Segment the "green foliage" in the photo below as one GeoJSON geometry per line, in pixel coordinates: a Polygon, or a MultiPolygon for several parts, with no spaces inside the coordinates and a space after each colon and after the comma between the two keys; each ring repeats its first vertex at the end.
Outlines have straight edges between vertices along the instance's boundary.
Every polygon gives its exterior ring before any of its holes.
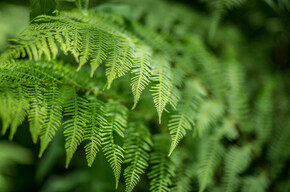
{"type": "MultiPolygon", "coordinates": [[[[278,36],[275,30],[279,28],[281,33],[286,34],[287,30],[282,27],[283,19],[270,21],[255,43],[249,42],[248,36],[235,21],[224,26],[221,17],[226,15],[226,10],[239,11],[238,7],[243,5],[252,14],[245,0],[220,0],[192,3],[202,7],[208,5],[212,7],[213,18],[180,4],[161,0],[157,1],[112,0],[89,10],[89,1],[77,1],[78,10],[40,10],[47,15],[38,15],[31,20],[29,26],[11,41],[9,48],[0,55],[0,104],[1,134],[12,139],[18,136],[17,127],[28,126],[34,143],[40,142],[39,157],[57,159],[61,156],[60,148],[66,152],[66,169],[71,161],[75,169],[83,156],[90,169],[83,169],[65,177],[59,176],[46,182],[57,184],[45,190],[74,190],[79,184],[85,191],[112,191],[114,178],[116,190],[127,191],[177,192],[196,191],[281,191],[282,186],[287,189],[285,172],[290,155],[287,149],[290,137],[289,124],[289,95],[287,91],[289,84],[289,72],[277,69],[269,57],[277,42],[268,36],[278,36]],[[52,150],[56,150],[57,157],[50,157],[52,150]],[[54,140],[62,133],[59,141],[54,140]],[[60,188],[62,181],[66,185],[60,188]],[[88,185],[89,181],[96,185],[88,185]],[[207,38],[209,32],[211,39],[207,38]]],[[[266,21],[269,17],[260,11],[260,16],[266,21]]],[[[279,54],[277,63],[284,61],[279,54]]],[[[44,9],[43,1],[39,1],[39,6],[44,9]]],[[[50,4],[54,9],[55,3],[50,4]]],[[[45,178],[43,171],[41,178],[45,178]]]]}
{"type": "Polygon", "coordinates": [[[124,170],[124,174],[126,185],[126,191],[132,191],[133,189],[140,179],[140,175],[145,173],[145,169],[148,167],[149,153],[148,153],[151,149],[152,142],[151,139],[150,134],[148,131],[147,127],[145,127],[141,122],[137,124],[130,124],[127,129],[128,131],[124,141],[125,159],[124,163],[130,163],[130,165],[124,170]]]}
{"type": "Polygon", "coordinates": [[[169,137],[162,135],[156,135],[154,139],[154,150],[151,154],[150,159],[151,169],[149,173],[148,174],[149,180],[150,178],[150,191],[155,192],[159,191],[160,192],[166,192],[170,190],[169,186],[173,183],[172,182],[171,178],[175,175],[174,165],[172,161],[168,156],[169,137]]]}

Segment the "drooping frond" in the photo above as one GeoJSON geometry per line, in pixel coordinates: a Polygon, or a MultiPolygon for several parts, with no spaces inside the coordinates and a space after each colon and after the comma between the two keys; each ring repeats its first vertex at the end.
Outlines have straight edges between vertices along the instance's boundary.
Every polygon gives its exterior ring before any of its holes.
{"type": "Polygon", "coordinates": [[[133,109],[135,108],[140,98],[142,92],[148,84],[150,82],[151,72],[151,52],[150,48],[147,47],[143,45],[144,46],[140,46],[136,47],[135,59],[133,64],[132,69],[133,76],[131,82],[132,90],[134,98],[134,104],[132,108],[133,109]]]}
{"type": "Polygon", "coordinates": [[[95,159],[97,154],[100,150],[103,142],[103,131],[104,127],[107,122],[104,116],[105,111],[104,110],[104,104],[99,100],[95,97],[89,99],[89,119],[87,125],[85,129],[84,137],[84,141],[88,141],[89,143],[85,146],[86,156],[89,168],[90,167],[91,167],[95,159]]]}
{"type": "MultiPolygon", "coordinates": [[[[159,118],[159,123],[161,123],[161,121],[162,113],[166,106],[169,101],[169,100],[176,99],[176,97],[170,97],[171,95],[170,94],[174,85],[172,81],[172,74],[173,76],[169,62],[165,58],[160,55],[157,56],[157,57],[153,59],[152,73],[152,77],[151,80],[156,83],[152,86],[151,90],[153,97],[153,101],[155,105],[159,118]]],[[[177,101],[171,101],[171,103],[177,103],[177,101]]]]}
{"type": "Polygon", "coordinates": [[[169,138],[165,135],[155,135],[154,140],[154,150],[150,155],[150,159],[151,169],[148,175],[148,176],[150,180],[150,191],[153,192],[166,192],[170,191],[169,185],[170,186],[172,182],[171,177],[175,176],[173,163],[168,155],[169,138]]]}
{"type": "Polygon", "coordinates": [[[2,135],[4,135],[9,127],[13,120],[13,116],[15,112],[16,107],[15,104],[16,100],[12,91],[12,90],[6,87],[1,90],[0,101],[1,106],[0,110],[0,114],[2,121],[2,135]]]}
{"type": "Polygon", "coordinates": [[[44,94],[44,97],[47,104],[47,114],[43,127],[41,131],[40,142],[41,140],[39,157],[41,157],[43,153],[54,136],[58,128],[60,127],[62,119],[62,102],[61,93],[59,89],[56,84],[52,84],[52,86],[47,89],[44,94]]]}
{"type": "Polygon", "coordinates": [[[90,61],[91,69],[91,76],[93,76],[94,72],[103,61],[107,60],[106,64],[107,68],[108,88],[110,88],[112,82],[115,78],[120,77],[127,73],[130,69],[134,58],[134,39],[121,32],[111,25],[109,20],[97,14],[90,12],[89,17],[84,17],[79,13],[75,12],[74,14],[63,13],[57,16],[46,16],[44,15],[36,17],[31,25],[15,40],[16,44],[10,46],[10,49],[2,56],[1,60],[5,61],[11,58],[16,58],[28,56],[31,59],[38,60],[45,56],[48,60],[55,59],[59,52],[58,45],[65,54],[72,54],[79,64],[77,70],[80,70],[87,61],[90,61]]]}
{"type": "Polygon", "coordinates": [[[228,78],[227,80],[229,88],[228,98],[229,106],[229,110],[232,116],[241,123],[247,122],[246,121],[249,110],[248,108],[247,97],[244,90],[244,75],[241,68],[236,64],[232,64],[228,66],[228,70],[227,72],[228,78]]]}
{"type": "Polygon", "coordinates": [[[232,147],[229,151],[226,156],[225,163],[225,174],[223,179],[224,185],[224,191],[228,192],[232,192],[236,191],[239,185],[240,181],[239,177],[238,179],[238,174],[239,174],[246,169],[249,164],[251,160],[251,151],[250,146],[245,146],[241,148],[236,147],[232,147]]]}
{"type": "Polygon", "coordinates": [[[10,133],[9,137],[10,141],[14,136],[19,125],[21,125],[25,119],[29,106],[29,104],[27,98],[26,99],[24,88],[19,84],[18,84],[16,89],[17,89],[16,93],[18,98],[15,104],[17,106],[14,114],[12,119],[10,133]]]}
{"type": "Polygon", "coordinates": [[[208,138],[207,140],[203,139],[205,140],[202,144],[200,157],[198,170],[199,190],[201,192],[203,192],[206,188],[210,182],[218,165],[219,165],[222,157],[225,151],[225,150],[223,146],[219,141],[218,139],[214,138],[208,138]]]}
{"type": "Polygon", "coordinates": [[[107,119],[107,123],[104,127],[103,136],[103,150],[104,154],[108,161],[114,173],[116,182],[116,189],[118,186],[118,184],[121,172],[121,164],[123,163],[124,155],[124,150],[120,145],[116,144],[114,133],[118,134],[120,137],[124,137],[124,131],[127,126],[127,108],[122,105],[121,104],[114,101],[110,101],[105,105],[107,119]]]}
{"type": "Polygon", "coordinates": [[[168,129],[170,130],[171,140],[171,145],[169,155],[171,155],[171,154],[176,147],[180,141],[185,135],[187,130],[191,130],[193,125],[194,125],[194,118],[196,111],[197,106],[195,105],[200,101],[202,96],[205,95],[205,91],[198,81],[190,81],[186,83],[186,89],[184,93],[184,95],[185,99],[177,106],[177,114],[171,115],[171,117],[168,124],[168,129]]]}
{"type": "Polygon", "coordinates": [[[29,95],[30,108],[28,114],[28,118],[30,126],[29,126],[32,137],[34,143],[36,143],[39,135],[40,135],[42,129],[47,115],[47,104],[44,98],[44,88],[39,84],[41,83],[35,83],[35,84],[28,87],[27,86],[28,97],[29,95]]]}
{"type": "Polygon", "coordinates": [[[221,63],[219,63],[217,58],[212,54],[210,53],[205,45],[201,40],[200,36],[195,35],[190,37],[189,42],[189,46],[188,51],[192,50],[192,51],[188,53],[191,54],[196,61],[196,65],[202,70],[200,72],[203,80],[207,85],[211,92],[218,98],[222,98],[224,97],[227,90],[226,84],[225,81],[225,77],[223,69],[221,67],[221,63]]]}
{"type": "Polygon", "coordinates": [[[88,121],[88,112],[87,110],[88,104],[87,100],[82,97],[79,97],[77,93],[75,88],[74,88],[67,90],[66,97],[67,97],[66,101],[64,105],[64,116],[66,116],[71,117],[63,123],[64,129],[64,135],[66,138],[65,146],[67,155],[66,160],[66,166],[67,168],[79,144],[82,142],[87,121],[88,121]]]}
{"type": "Polygon", "coordinates": [[[266,192],[269,185],[269,180],[265,174],[263,172],[258,175],[254,176],[249,176],[243,179],[243,183],[242,192],[266,192]]]}
{"type": "Polygon", "coordinates": [[[212,127],[215,126],[219,119],[223,114],[224,112],[223,104],[216,101],[210,100],[204,100],[200,105],[196,118],[195,128],[194,133],[195,133],[199,136],[201,136],[206,132],[212,127]]]}
{"type": "Polygon", "coordinates": [[[111,48],[112,47],[111,55],[109,57],[108,62],[106,62],[107,69],[106,70],[106,74],[108,81],[108,89],[109,89],[111,85],[113,80],[118,77],[120,77],[126,74],[130,69],[132,65],[134,58],[134,46],[130,41],[126,40],[119,40],[113,36],[111,48]]]}
{"type": "Polygon", "coordinates": [[[125,169],[124,174],[126,185],[126,192],[131,192],[140,180],[140,174],[144,174],[145,170],[148,166],[149,154],[148,154],[151,149],[152,143],[150,134],[148,128],[141,122],[137,123],[133,123],[128,126],[124,142],[125,158],[124,163],[130,163],[130,165],[125,169]]]}

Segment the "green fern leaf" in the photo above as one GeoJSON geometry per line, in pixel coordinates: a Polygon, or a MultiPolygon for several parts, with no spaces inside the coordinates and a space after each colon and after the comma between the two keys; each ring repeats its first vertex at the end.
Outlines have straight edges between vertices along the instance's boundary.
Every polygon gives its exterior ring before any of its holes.
{"type": "Polygon", "coordinates": [[[243,183],[242,192],[266,192],[269,185],[269,180],[265,174],[263,172],[256,176],[248,176],[242,180],[244,181],[243,183]]]}
{"type": "Polygon", "coordinates": [[[28,113],[28,118],[30,131],[32,136],[33,142],[36,143],[39,135],[40,135],[41,131],[47,115],[47,105],[44,99],[43,91],[43,87],[38,83],[34,84],[36,85],[30,86],[27,89],[27,90],[29,97],[30,105],[30,109],[28,113]]]}
{"type": "Polygon", "coordinates": [[[98,35],[92,37],[97,39],[93,40],[96,42],[96,46],[97,46],[94,54],[92,54],[92,58],[93,58],[90,63],[91,67],[91,72],[90,76],[92,77],[95,71],[101,64],[106,58],[107,56],[106,52],[108,51],[108,46],[106,40],[105,33],[104,33],[100,31],[98,35]]]}
{"type": "Polygon", "coordinates": [[[104,117],[104,106],[102,102],[95,97],[91,98],[90,97],[89,112],[89,120],[87,126],[85,130],[84,139],[84,141],[89,141],[89,142],[85,147],[86,155],[89,168],[90,167],[91,167],[95,159],[98,152],[99,152],[103,142],[103,135],[102,135],[104,127],[107,122],[105,118],[104,117]]]}
{"type": "Polygon", "coordinates": [[[118,39],[114,37],[113,36],[112,49],[111,54],[106,64],[107,68],[106,71],[106,75],[108,80],[108,84],[107,88],[109,89],[110,88],[112,83],[115,78],[120,77],[127,73],[130,69],[132,65],[134,56],[133,55],[133,51],[132,44],[128,39],[125,41],[122,39],[118,39]],[[123,52],[121,51],[124,50],[123,52]]]}
{"type": "Polygon", "coordinates": [[[41,140],[39,156],[40,158],[52,139],[54,137],[57,130],[61,125],[62,115],[62,105],[61,94],[56,84],[52,84],[45,92],[44,96],[47,104],[47,118],[45,119],[43,127],[41,131],[40,142],[41,140]]]}
{"type": "Polygon", "coordinates": [[[171,178],[175,175],[174,170],[174,166],[167,154],[168,154],[169,139],[166,135],[155,135],[154,140],[154,150],[150,155],[150,159],[151,169],[149,173],[148,172],[148,176],[150,180],[150,191],[153,192],[166,192],[170,191],[170,190],[169,186],[173,183],[172,182],[171,178]]]}
{"type": "Polygon", "coordinates": [[[17,89],[17,93],[18,97],[16,107],[17,105],[13,119],[11,123],[11,127],[10,132],[9,139],[12,140],[16,132],[18,126],[22,124],[25,119],[27,112],[29,108],[29,103],[26,98],[25,95],[26,94],[24,88],[21,86],[23,85],[18,84],[17,89]]]}
{"type": "Polygon", "coordinates": [[[134,97],[134,104],[132,108],[133,109],[135,108],[140,98],[142,92],[148,84],[150,82],[151,72],[151,51],[148,47],[142,46],[136,48],[136,54],[135,52],[136,57],[135,61],[132,67],[132,72],[134,76],[132,78],[131,82],[132,90],[134,97]]]}
{"type": "Polygon", "coordinates": [[[2,94],[1,92],[0,99],[1,97],[0,102],[1,106],[0,110],[0,114],[2,121],[2,135],[4,135],[8,129],[13,120],[13,116],[15,112],[15,104],[16,102],[12,92],[13,91],[8,88],[4,88],[4,90],[2,94]]]}
{"type": "Polygon", "coordinates": [[[212,127],[215,126],[218,121],[222,116],[224,112],[223,104],[216,101],[210,100],[204,100],[201,104],[199,108],[197,113],[195,127],[194,134],[200,136],[201,136],[206,132],[212,127]]]}
{"type": "Polygon", "coordinates": [[[230,150],[227,154],[225,162],[225,175],[223,179],[224,183],[224,191],[229,192],[233,192],[237,190],[240,181],[238,177],[237,178],[238,174],[245,170],[249,164],[251,160],[251,151],[250,146],[244,146],[243,148],[233,147],[230,150]]]}
{"type": "MultiPolygon", "coordinates": [[[[151,77],[152,82],[153,81],[157,83],[151,88],[151,89],[153,97],[153,101],[157,110],[157,111],[159,118],[159,123],[161,123],[161,121],[162,113],[166,106],[169,101],[170,100],[174,99],[174,97],[170,97],[171,90],[173,85],[172,78],[172,72],[168,61],[160,55],[153,59],[152,79],[151,77]]],[[[171,101],[171,103],[177,103],[177,101],[171,101]]]]}
{"type": "Polygon", "coordinates": [[[114,173],[116,182],[116,189],[118,186],[119,180],[121,172],[121,165],[123,161],[124,155],[124,150],[122,147],[115,143],[114,132],[118,134],[120,137],[124,137],[124,131],[127,125],[127,108],[122,105],[118,103],[113,101],[109,101],[106,105],[106,110],[107,122],[108,122],[104,128],[103,137],[103,150],[104,154],[108,161],[114,173]]]}
{"type": "Polygon", "coordinates": [[[87,117],[88,116],[87,111],[87,100],[83,98],[78,96],[75,88],[73,88],[69,90],[68,89],[66,101],[64,105],[64,116],[68,116],[72,118],[67,120],[63,123],[64,128],[64,132],[63,132],[66,138],[65,148],[66,150],[67,155],[66,162],[66,166],[67,168],[79,144],[82,142],[85,128],[86,127],[87,117]]]}
{"type": "Polygon", "coordinates": [[[148,167],[149,154],[147,153],[151,150],[152,142],[150,136],[150,134],[148,129],[149,128],[145,127],[141,122],[137,124],[133,123],[128,126],[124,142],[125,158],[124,163],[130,163],[130,165],[125,169],[124,174],[126,185],[126,192],[131,192],[136,185],[140,179],[140,175],[144,173],[146,168],[148,167]]]}
{"type": "Polygon", "coordinates": [[[82,41],[82,45],[83,45],[81,49],[80,60],[79,65],[77,69],[78,72],[85,63],[86,63],[89,58],[91,53],[90,53],[92,49],[91,49],[90,45],[91,45],[92,38],[91,36],[91,32],[88,31],[90,30],[86,30],[85,33],[81,34],[83,35],[82,41]]]}
{"type": "Polygon", "coordinates": [[[209,138],[208,138],[203,144],[201,151],[198,170],[199,188],[199,192],[203,192],[206,188],[210,182],[214,174],[215,169],[216,169],[220,162],[225,150],[223,146],[221,144],[218,139],[214,138],[213,139],[209,138]]]}
{"type": "Polygon", "coordinates": [[[191,130],[193,125],[194,125],[194,118],[196,111],[196,105],[200,100],[203,95],[205,95],[205,91],[199,82],[195,81],[190,81],[186,83],[185,97],[186,95],[185,101],[184,101],[178,105],[177,110],[177,114],[172,115],[170,121],[169,119],[168,128],[170,130],[171,140],[172,140],[170,149],[169,154],[170,155],[176,147],[180,141],[185,135],[186,134],[186,130],[191,130]]]}

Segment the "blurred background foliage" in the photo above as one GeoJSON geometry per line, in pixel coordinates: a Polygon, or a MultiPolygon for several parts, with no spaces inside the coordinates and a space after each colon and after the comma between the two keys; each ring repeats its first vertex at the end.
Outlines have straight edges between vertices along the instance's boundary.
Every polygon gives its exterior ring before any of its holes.
{"type": "MultiPolygon", "coordinates": [[[[170,0],[166,1],[148,0],[91,0],[88,6],[99,12],[108,12],[123,16],[127,26],[126,20],[137,21],[161,33],[169,39],[173,36],[182,40],[185,34],[198,34],[202,36],[208,47],[219,58],[223,59],[223,51],[231,51],[225,49],[225,43],[229,41],[239,50],[240,57],[247,68],[246,76],[247,84],[250,88],[250,95],[257,95],[257,90],[263,80],[257,78],[266,78],[265,74],[274,73],[284,84],[286,92],[290,87],[289,41],[290,19],[290,0],[240,0],[238,4],[233,5],[226,0],[222,1],[210,0],[170,0]],[[259,72],[265,76],[260,77],[259,72]]],[[[0,136],[0,191],[30,191],[54,192],[77,191],[95,191],[99,192],[114,191],[114,184],[113,175],[103,156],[99,154],[92,168],[87,168],[83,149],[77,152],[69,169],[64,168],[65,157],[64,140],[63,136],[57,136],[45,155],[39,160],[37,156],[40,147],[32,144],[26,122],[19,129],[13,142],[8,142],[8,135],[0,136]]],[[[8,39],[13,38],[29,24],[29,20],[41,14],[55,14],[54,10],[65,10],[79,7],[78,1],[70,0],[1,0],[0,5],[0,52],[4,51],[8,43],[8,39]]],[[[279,191],[290,191],[289,184],[289,160],[288,158],[284,172],[285,179],[271,188],[279,191]]],[[[146,191],[148,187],[148,179],[144,175],[134,191],[146,191]]],[[[289,93],[288,99],[282,96],[278,99],[282,101],[279,107],[289,111],[289,93]]],[[[283,114],[274,114],[277,119],[288,128],[289,122],[284,122],[283,114]]],[[[124,182],[120,182],[119,192],[124,190],[124,182]]]]}

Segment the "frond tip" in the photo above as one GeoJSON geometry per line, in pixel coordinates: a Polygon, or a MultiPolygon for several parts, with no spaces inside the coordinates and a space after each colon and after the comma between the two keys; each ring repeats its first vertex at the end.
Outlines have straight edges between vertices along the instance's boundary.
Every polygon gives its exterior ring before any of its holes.
{"type": "Polygon", "coordinates": [[[140,98],[142,92],[146,87],[150,81],[151,73],[151,49],[143,45],[144,46],[138,46],[136,49],[135,57],[135,61],[132,67],[132,70],[133,76],[131,80],[132,91],[134,98],[134,104],[132,108],[133,109],[135,108],[140,98]]]}

